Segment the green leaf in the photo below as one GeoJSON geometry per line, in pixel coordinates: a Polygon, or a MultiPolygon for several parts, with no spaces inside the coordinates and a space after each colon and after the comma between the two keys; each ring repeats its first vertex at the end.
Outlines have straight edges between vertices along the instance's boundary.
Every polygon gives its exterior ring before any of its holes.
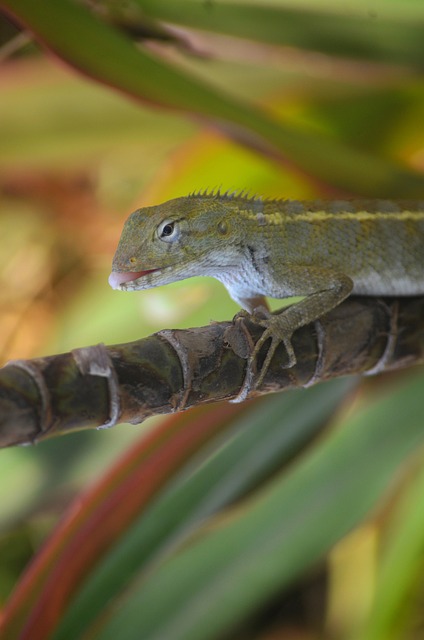
{"type": "Polygon", "coordinates": [[[391,518],[388,539],[383,545],[383,552],[375,587],[375,598],[369,619],[356,640],[395,640],[407,637],[405,627],[415,620],[419,620],[420,613],[411,616],[411,610],[421,606],[416,593],[417,585],[422,581],[424,536],[424,511],[422,507],[424,499],[424,469],[419,469],[417,476],[408,488],[400,503],[391,518]]]}
{"type": "MultiPolygon", "coordinates": [[[[89,578],[71,605],[54,636],[55,640],[74,640],[82,634],[88,624],[104,612],[106,602],[115,602],[111,599],[119,595],[132,579],[166,551],[183,539],[207,517],[255,488],[271,474],[289,462],[323,427],[352,386],[352,380],[344,379],[304,391],[276,395],[252,409],[250,414],[242,416],[233,427],[233,437],[227,433],[219,449],[201,464],[195,460],[172,483],[151,507],[143,513],[89,578]]],[[[200,462],[208,454],[200,451],[200,462]]]]}
{"type": "Polygon", "coordinates": [[[308,2],[296,3],[285,1],[266,3],[259,1],[243,1],[207,2],[201,0],[144,0],[135,0],[147,17],[181,25],[218,32],[276,45],[291,46],[318,51],[326,54],[406,64],[422,70],[424,65],[424,43],[422,21],[424,17],[423,3],[410,3],[407,11],[403,3],[380,4],[373,12],[374,2],[362,7],[352,3],[346,6],[338,1],[325,3],[308,2]]]}
{"type": "Polygon", "coordinates": [[[129,95],[155,105],[161,105],[191,113],[213,122],[233,138],[274,158],[291,162],[320,180],[356,194],[386,197],[421,197],[424,186],[424,177],[419,174],[311,131],[304,131],[281,124],[249,104],[238,101],[159,59],[135,46],[130,40],[81,6],[68,0],[44,0],[42,4],[29,0],[1,0],[0,5],[35,32],[38,38],[62,58],[90,77],[112,86],[129,95]]]}
{"type": "Polygon", "coordinates": [[[248,502],[230,519],[219,522],[199,535],[153,571],[147,580],[137,585],[97,636],[98,640],[111,640],[119,636],[120,640],[172,638],[176,640],[208,640],[219,637],[259,606],[278,589],[290,582],[323,556],[333,544],[364,518],[389,488],[395,475],[410,455],[424,440],[423,422],[424,402],[422,391],[424,378],[421,374],[385,399],[374,403],[351,417],[348,421],[289,470],[277,477],[263,493],[248,502]]]}
{"type": "Polygon", "coordinates": [[[78,496],[29,567],[3,610],[0,625],[0,637],[4,640],[17,638],[35,640],[44,640],[55,627],[71,599],[91,570],[131,525],[166,483],[207,441],[232,424],[234,418],[246,410],[246,406],[217,403],[213,407],[201,406],[168,417],[146,434],[121,457],[101,480],[78,496]]]}

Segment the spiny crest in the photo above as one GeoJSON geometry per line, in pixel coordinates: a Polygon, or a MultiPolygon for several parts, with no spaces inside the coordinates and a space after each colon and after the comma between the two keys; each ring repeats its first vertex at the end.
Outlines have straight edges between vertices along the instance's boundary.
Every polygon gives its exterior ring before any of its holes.
{"type": "Polygon", "coordinates": [[[230,201],[241,200],[247,203],[252,203],[256,201],[263,202],[271,202],[275,201],[255,195],[251,195],[251,191],[244,189],[233,189],[235,190],[228,189],[222,192],[221,187],[213,187],[215,188],[195,191],[190,193],[188,197],[193,198],[201,198],[222,199],[230,201]]]}
{"type": "Polygon", "coordinates": [[[222,191],[219,187],[210,190],[206,189],[190,193],[188,198],[218,200],[222,202],[232,202],[237,203],[240,214],[244,215],[249,219],[253,219],[261,225],[268,224],[279,224],[281,221],[281,215],[268,205],[276,205],[279,207],[285,207],[290,208],[290,201],[279,199],[264,198],[260,196],[252,195],[249,191],[243,190],[230,190],[222,191]]]}

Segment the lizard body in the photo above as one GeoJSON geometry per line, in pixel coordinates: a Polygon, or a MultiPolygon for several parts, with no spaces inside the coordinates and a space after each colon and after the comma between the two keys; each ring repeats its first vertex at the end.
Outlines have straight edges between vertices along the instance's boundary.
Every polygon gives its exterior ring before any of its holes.
{"type": "Polygon", "coordinates": [[[408,296],[424,294],[424,202],[398,202],[377,200],[300,202],[287,200],[267,200],[218,192],[196,194],[137,210],[126,221],[114,259],[109,281],[112,287],[126,291],[146,289],[194,276],[204,275],[215,277],[224,284],[232,298],[265,329],[250,358],[242,397],[246,396],[254,376],[257,355],[265,341],[271,338],[271,344],[256,383],[261,383],[277,346],[283,341],[289,357],[288,366],[293,366],[296,360],[291,344],[291,336],[298,328],[315,320],[336,306],[351,293],[374,296],[408,296]],[[286,298],[292,296],[305,296],[301,301],[286,308],[276,316],[268,312],[265,297],[286,298]]]}

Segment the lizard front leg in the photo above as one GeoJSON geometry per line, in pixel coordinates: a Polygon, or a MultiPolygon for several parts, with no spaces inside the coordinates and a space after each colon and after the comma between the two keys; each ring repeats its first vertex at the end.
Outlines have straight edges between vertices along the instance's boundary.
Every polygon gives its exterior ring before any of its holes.
{"type": "MultiPolygon", "coordinates": [[[[353,282],[348,276],[328,270],[310,267],[294,266],[284,272],[284,292],[289,288],[295,295],[306,296],[303,300],[285,308],[276,314],[272,314],[262,305],[255,308],[249,317],[255,323],[265,328],[264,332],[255,345],[248,359],[245,378],[239,393],[233,402],[240,402],[244,400],[252,389],[261,385],[267,372],[274,354],[280,343],[284,344],[288,357],[287,369],[293,366],[297,363],[291,340],[293,333],[299,328],[315,320],[328,312],[344,300],[351,292],[353,288],[353,282]],[[271,339],[261,370],[257,373],[257,359],[263,345],[271,339]]],[[[239,300],[245,308],[251,308],[251,299],[239,300]]],[[[271,295],[278,298],[278,289],[275,296],[275,286],[271,295]]],[[[243,311],[241,316],[246,315],[243,311]]]]}

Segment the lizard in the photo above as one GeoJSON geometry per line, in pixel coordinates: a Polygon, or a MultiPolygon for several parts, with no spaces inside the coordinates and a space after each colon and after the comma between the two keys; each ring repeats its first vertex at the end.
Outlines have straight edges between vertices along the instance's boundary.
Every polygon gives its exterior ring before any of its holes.
{"type": "Polygon", "coordinates": [[[277,346],[283,342],[288,356],[287,368],[294,366],[297,360],[290,340],[296,330],[320,318],[352,294],[371,296],[410,296],[424,294],[424,201],[359,200],[305,201],[263,198],[217,190],[198,192],[157,205],[139,209],[132,213],[125,223],[113,261],[109,282],[112,288],[125,291],[144,290],[195,276],[212,276],[223,283],[229,294],[243,309],[235,318],[247,317],[265,329],[248,357],[244,383],[235,401],[245,400],[252,388],[261,386],[277,346]],[[266,297],[282,299],[300,295],[301,300],[272,315],[266,302],[266,297]],[[258,353],[267,340],[271,340],[260,372],[256,374],[258,353]]]}

